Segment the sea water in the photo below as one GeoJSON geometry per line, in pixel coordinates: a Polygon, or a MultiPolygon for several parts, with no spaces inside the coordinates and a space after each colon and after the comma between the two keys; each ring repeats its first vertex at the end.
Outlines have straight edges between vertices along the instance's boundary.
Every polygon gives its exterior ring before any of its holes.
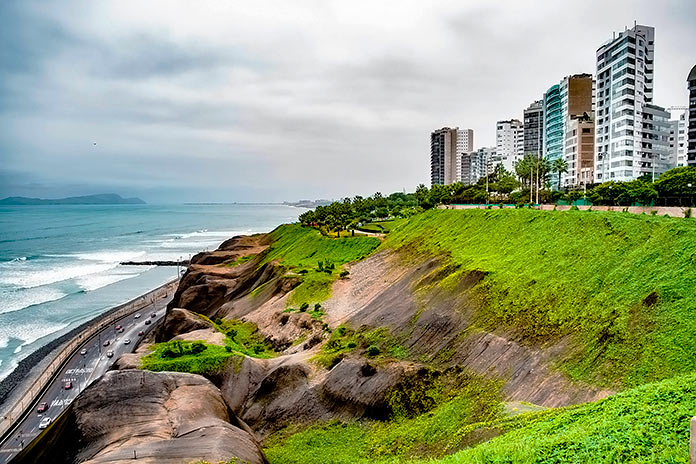
{"type": "Polygon", "coordinates": [[[21,359],[43,345],[112,307],[136,297],[176,277],[177,267],[132,266],[119,264],[124,261],[185,260],[199,251],[215,249],[221,242],[235,235],[269,231],[281,223],[294,222],[303,209],[277,205],[114,205],[102,206],[80,205],[55,206],[0,206],[0,379],[8,375],[21,359]]]}

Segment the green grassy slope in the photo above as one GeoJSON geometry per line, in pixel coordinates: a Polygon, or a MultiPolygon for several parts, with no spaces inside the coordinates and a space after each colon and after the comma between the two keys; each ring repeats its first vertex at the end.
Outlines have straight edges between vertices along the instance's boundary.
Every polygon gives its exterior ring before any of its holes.
{"type": "Polygon", "coordinates": [[[570,337],[573,356],[558,365],[574,378],[618,387],[635,385],[693,371],[696,365],[696,301],[693,297],[696,285],[696,221],[680,218],[651,217],[624,213],[581,212],[547,212],[525,209],[510,210],[437,210],[414,216],[391,231],[383,246],[400,250],[407,255],[429,256],[439,255],[458,267],[454,274],[444,280],[443,285],[476,268],[489,274],[472,292],[482,305],[476,324],[488,330],[507,329],[520,335],[526,342],[538,344],[570,337]]]}
{"type": "Polygon", "coordinates": [[[384,464],[402,462],[441,464],[544,463],[688,463],[689,421],[696,412],[696,375],[692,374],[638,387],[597,402],[554,410],[549,410],[472,424],[469,420],[473,403],[464,396],[445,403],[429,413],[411,419],[382,423],[335,423],[313,427],[285,439],[270,439],[266,452],[271,464],[367,463],[384,464]],[[444,458],[422,459],[417,456],[429,456],[479,442],[498,434],[502,435],[444,458]]]}
{"type": "Polygon", "coordinates": [[[340,274],[343,264],[360,259],[368,255],[380,244],[380,239],[373,237],[345,237],[340,239],[324,237],[315,229],[302,227],[298,225],[282,225],[269,234],[271,240],[271,244],[265,258],[264,262],[276,261],[296,272],[303,273],[302,282],[293,292],[288,301],[289,305],[313,304],[322,302],[330,296],[331,285],[340,274]],[[319,263],[333,265],[331,272],[322,272],[317,269],[319,263]]]}

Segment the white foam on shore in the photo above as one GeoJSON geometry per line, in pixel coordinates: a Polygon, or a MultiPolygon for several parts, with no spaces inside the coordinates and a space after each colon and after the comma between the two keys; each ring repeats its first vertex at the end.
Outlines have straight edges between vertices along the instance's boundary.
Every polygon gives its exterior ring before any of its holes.
{"type": "Polygon", "coordinates": [[[82,276],[103,272],[116,267],[119,263],[95,263],[93,264],[77,264],[48,267],[48,268],[36,266],[14,269],[0,276],[0,283],[14,286],[21,289],[25,289],[38,287],[56,283],[82,276]]]}
{"type": "MultiPolygon", "coordinates": [[[[95,274],[82,277],[76,279],[76,284],[81,287],[85,291],[93,291],[120,281],[126,280],[138,276],[140,273],[126,273],[122,274],[95,274]]],[[[148,269],[152,267],[147,267],[142,270],[148,269]]]]}
{"type": "Polygon", "coordinates": [[[12,291],[0,292],[0,313],[5,313],[20,310],[35,305],[58,300],[68,295],[68,293],[64,292],[59,289],[51,287],[38,287],[30,289],[23,289],[12,291]]]}

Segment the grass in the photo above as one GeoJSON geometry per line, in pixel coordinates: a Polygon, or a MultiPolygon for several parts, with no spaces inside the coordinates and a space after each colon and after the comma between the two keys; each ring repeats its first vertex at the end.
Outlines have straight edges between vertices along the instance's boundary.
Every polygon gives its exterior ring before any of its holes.
{"type": "Polygon", "coordinates": [[[225,346],[205,343],[201,341],[172,341],[155,344],[152,351],[141,359],[141,368],[153,371],[170,371],[194,373],[204,375],[211,375],[219,372],[227,368],[230,362],[240,362],[243,355],[259,358],[270,358],[276,355],[273,349],[259,333],[256,326],[252,323],[247,323],[242,321],[225,319],[213,322],[217,329],[226,334],[225,346]]]}
{"type": "Polygon", "coordinates": [[[186,354],[181,356],[171,357],[167,353],[173,349],[175,350],[180,347],[189,348],[194,342],[183,342],[171,341],[156,344],[152,352],[141,359],[141,368],[153,371],[167,371],[184,372],[205,375],[211,375],[224,370],[235,357],[239,357],[238,353],[228,352],[224,347],[211,344],[204,344],[205,351],[195,354],[186,354]]]}
{"type": "Polygon", "coordinates": [[[367,358],[379,361],[385,361],[395,359],[404,359],[408,357],[408,352],[390,332],[387,328],[380,328],[372,330],[363,329],[355,331],[341,325],[334,330],[329,339],[322,347],[319,353],[313,357],[312,361],[325,368],[329,369],[335,365],[348,354],[352,352],[359,353],[367,358]]]}
{"type": "Polygon", "coordinates": [[[681,219],[616,213],[572,211],[566,212],[508,209],[504,210],[434,210],[413,217],[391,230],[382,246],[395,249],[413,258],[440,256],[453,271],[438,284],[452,287],[471,270],[483,270],[487,275],[470,295],[481,307],[474,325],[486,330],[508,330],[518,334],[528,343],[537,345],[570,338],[571,358],[559,363],[559,367],[573,378],[620,388],[667,378],[696,370],[696,300],[692,296],[696,286],[696,222],[681,219]]]}
{"type": "Polygon", "coordinates": [[[459,380],[456,390],[443,391],[439,383],[427,384],[430,388],[402,388],[401,391],[421,393],[425,391],[436,398],[440,405],[427,409],[426,413],[414,416],[398,415],[388,422],[374,421],[358,421],[346,423],[335,421],[310,427],[297,433],[296,427],[278,432],[266,441],[266,454],[272,464],[317,463],[373,463],[400,462],[410,457],[431,456],[441,456],[462,446],[459,431],[471,424],[485,420],[491,420],[501,414],[499,384],[471,374],[463,374],[451,378],[459,380]]]}
{"type": "Polygon", "coordinates": [[[370,463],[383,464],[401,462],[440,464],[499,463],[590,463],[605,464],[622,462],[645,463],[688,463],[689,421],[696,412],[696,375],[692,374],[636,388],[593,403],[559,409],[552,409],[503,418],[495,407],[497,399],[493,394],[480,398],[487,390],[479,388],[464,392],[427,413],[416,417],[386,422],[334,422],[314,426],[288,437],[281,432],[268,439],[266,453],[271,464],[318,463],[370,463]],[[472,446],[445,457],[438,457],[468,445],[472,446]],[[500,435],[480,444],[475,443],[500,435]]]}
{"type": "Polygon", "coordinates": [[[311,305],[322,302],[330,297],[332,284],[339,276],[344,264],[361,259],[373,252],[381,242],[378,238],[361,236],[352,237],[334,238],[325,237],[315,229],[302,227],[298,225],[282,225],[270,233],[271,243],[263,263],[276,261],[301,277],[302,281],[300,285],[295,288],[288,300],[288,306],[298,306],[305,302],[311,305]],[[320,261],[323,270],[326,264],[333,268],[325,271],[319,269],[320,261]]]}
{"type": "Polygon", "coordinates": [[[237,259],[231,262],[223,264],[223,266],[228,267],[234,267],[242,264],[249,261],[257,256],[253,254],[251,255],[247,255],[238,257],[237,259]]]}

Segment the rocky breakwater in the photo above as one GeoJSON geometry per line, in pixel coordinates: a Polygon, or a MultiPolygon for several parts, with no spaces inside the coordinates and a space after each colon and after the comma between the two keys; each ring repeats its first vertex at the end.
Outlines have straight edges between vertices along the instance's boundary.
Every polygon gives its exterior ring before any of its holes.
{"type": "Polygon", "coordinates": [[[177,464],[205,460],[211,462],[233,459],[252,464],[262,464],[267,462],[259,445],[248,427],[230,412],[220,392],[211,382],[200,376],[182,373],[159,373],[133,370],[109,371],[104,377],[80,394],[60,420],[52,424],[39,441],[17,456],[16,463],[87,463],[91,464],[137,462],[159,464],[177,464]]]}

